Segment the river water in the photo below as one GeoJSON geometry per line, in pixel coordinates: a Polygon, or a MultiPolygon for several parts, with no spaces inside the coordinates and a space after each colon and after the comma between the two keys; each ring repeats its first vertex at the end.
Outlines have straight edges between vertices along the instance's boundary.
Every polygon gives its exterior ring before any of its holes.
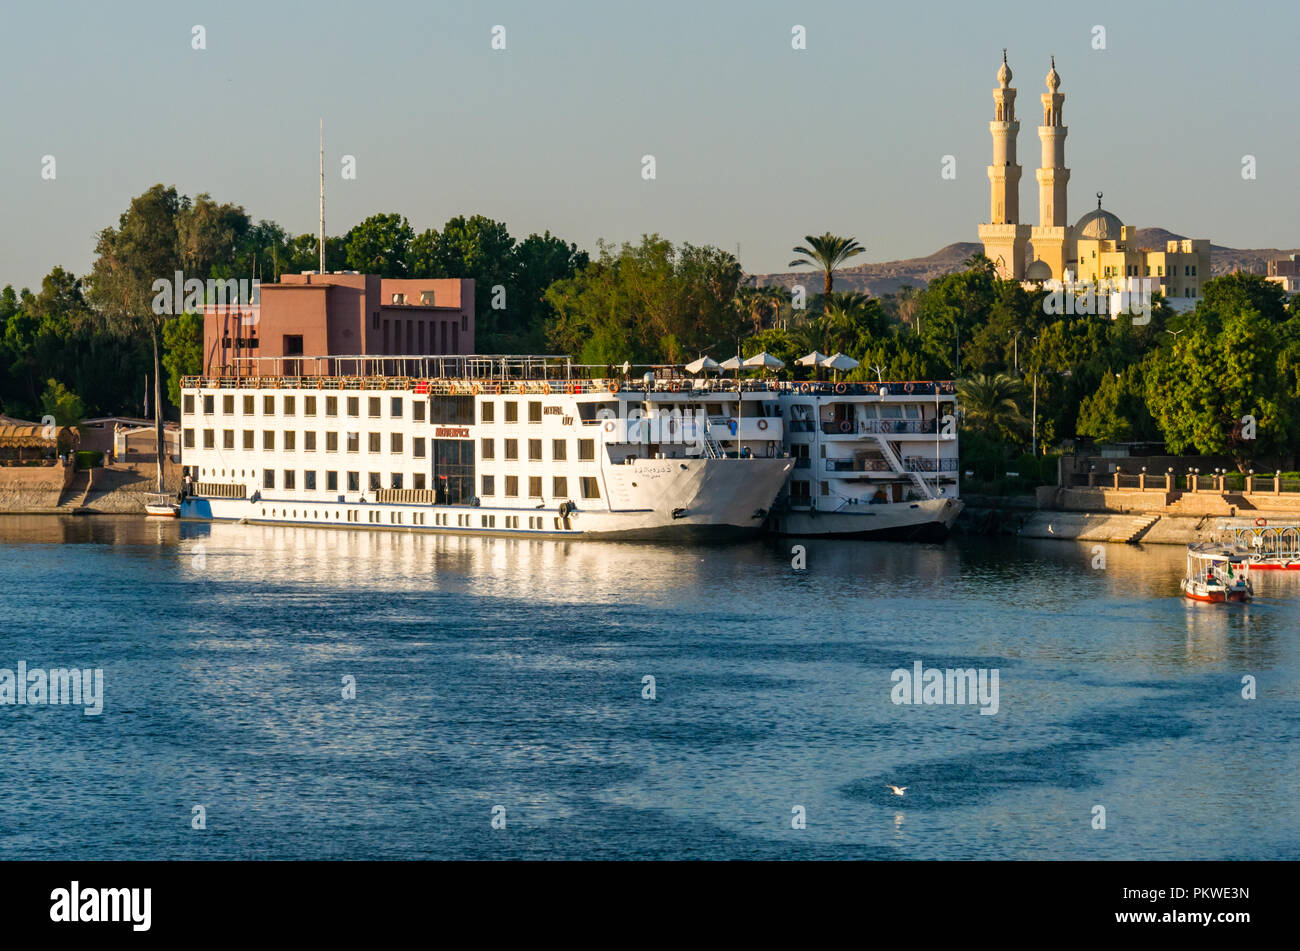
{"type": "Polygon", "coordinates": [[[169,523],[125,517],[0,516],[0,669],[101,668],[103,712],[39,703],[0,705],[0,856],[7,858],[1151,858],[1300,858],[1300,577],[1257,575],[1255,602],[1227,607],[1192,604],[1179,597],[1181,549],[980,538],[927,545],[804,540],[806,569],[792,568],[791,540],[690,547],[491,539],[323,529],[169,523]],[[997,712],[988,703],[896,704],[894,672],[916,665],[997,671],[997,712]]]}

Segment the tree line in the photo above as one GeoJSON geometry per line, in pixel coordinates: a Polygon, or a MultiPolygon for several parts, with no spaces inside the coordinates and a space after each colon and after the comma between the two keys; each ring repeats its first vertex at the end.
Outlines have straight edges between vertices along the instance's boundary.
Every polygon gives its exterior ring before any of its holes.
{"type": "MultiPolygon", "coordinates": [[[[549,232],[516,240],[505,224],[475,214],[417,234],[402,214],[373,214],[343,235],[326,239],[326,270],[348,269],[390,277],[474,277],[479,352],[565,352],[596,366],[680,364],[707,353],[717,359],[768,352],[787,363],[779,375],[799,379],[817,371],[794,366],[808,352],[844,353],[860,362],[846,380],[958,379],[964,427],[972,446],[1002,455],[1059,446],[1071,440],[1163,442],[1171,453],[1229,454],[1242,465],[1273,459],[1290,468],[1300,429],[1300,301],[1259,277],[1236,274],[1207,281],[1194,310],[1177,314],[1156,294],[1149,320],[1060,315],[1046,304],[1047,290],[1000,279],[989,259],[977,254],[958,272],[882,297],[834,290],[834,272],[864,249],[853,239],[828,234],[805,237],[790,265],[820,270],[820,292],[751,285],[734,256],[713,246],[674,243],[656,234],[617,245],[599,242],[593,256],[549,232]]],[[[43,280],[40,292],[0,290],[0,409],[12,415],[140,412],[145,376],[165,372],[171,384],[163,402],[174,407],[178,377],[199,369],[202,325],[193,315],[155,317],[149,309],[151,281],[179,270],[204,280],[258,276],[265,280],[318,266],[316,236],[290,235],[272,221],[253,221],[242,207],[158,185],[133,200],[116,225],[100,232],[91,273],[80,278],[57,266],[43,280]]]]}

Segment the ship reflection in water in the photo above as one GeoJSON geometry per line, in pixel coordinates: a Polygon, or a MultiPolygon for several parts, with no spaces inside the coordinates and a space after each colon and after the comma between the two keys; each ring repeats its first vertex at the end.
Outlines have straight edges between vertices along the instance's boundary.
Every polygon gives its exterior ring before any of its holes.
{"type": "Polygon", "coordinates": [[[780,858],[1278,858],[1298,854],[1300,821],[1290,803],[1300,737],[1300,577],[1261,578],[1250,605],[1198,605],[1179,596],[1182,549],[981,538],[926,544],[790,539],[689,546],[482,537],[90,517],[0,517],[0,580],[9,594],[0,665],[103,667],[105,713],[94,719],[53,707],[0,707],[15,738],[0,773],[14,803],[0,829],[5,855],[28,858],[643,857],[780,858]],[[923,666],[1000,670],[999,713],[984,717],[977,706],[893,704],[891,671],[923,666]],[[209,833],[189,830],[192,805],[207,806],[209,833]],[[1091,829],[1091,807],[1101,802],[1112,817],[1107,831],[1091,829]],[[508,830],[491,829],[492,806],[505,805],[508,830]],[[1242,698],[1245,676],[1256,678],[1257,700],[1242,698]],[[804,807],[807,828],[792,829],[793,807],[804,807]],[[898,802],[884,783],[909,787],[898,802]],[[800,545],[807,568],[791,567],[800,545]]]}

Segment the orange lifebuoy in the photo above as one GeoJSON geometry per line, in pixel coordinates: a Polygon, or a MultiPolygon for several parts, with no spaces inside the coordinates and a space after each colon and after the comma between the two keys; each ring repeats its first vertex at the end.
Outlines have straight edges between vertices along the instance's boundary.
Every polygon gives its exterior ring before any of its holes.
{"type": "Polygon", "coordinates": [[[1263,518],[1258,518],[1254,521],[1256,526],[1267,526],[1267,519],[1263,518]]]}
{"type": "Polygon", "coordinates": [[[810,392],[811,388],[811,384],[805,382],[800,385],[800,390],[802,393],[806,393],[810,392]]]}
{"type": "Polygon", "coordinates": [[[680,392],[680,384],[675,381],[670,384],[670,392],[680,392]]]}
{"type": "Polygon", "coordinates": [[[846,434],[851,432],[853,428],[853,424],[849,420],[845,420],[841,422],[840,428],[841,432],[846,434]]]}
{"type": "Polygon", "coordinates": [[[525,393],[527,388],[525,383],[521,381],[516,384],[516,392],[520,394],[525,393]]]}
{"type": "Polygon", "coordinates": [[[543,395],[549,395],[551,392],[551,388],[549,382],[543,382],[541,387],[543,395]]]}
{"type": "Polygon", "coordinates": [[[768,421],[763,418],[759,418],[757,424],[757,428],[760,430],[766,430],[768,427],[768,421]]]}
{"type": "Polygon", "coordinates": [[[610,381],[608,385],[608,391],[614,393],[619,392],[619,383],[616,381],[610,381]]]}
{"type": "Polygon", "coordinates": [[[493,385],[492,393],[497,394],[502,394],[502,386],[499,382],[493,385]]]}
{"type": "Polygon", "coordinates": [[[569,381],[566,385],[566,393],[570,394],[574,394],[578,391],[576,385],[573,381],[569,381]]]}
{"type": "Polygon", "coordinates": [[[471,393],[474,395],[478,395],[480,392],[480,386],[476,383],[471,385],[471,393]]]}
{"type": "Polygon", "coordinates": [[[880,426],[880,430],[887,433],[892,431],[892,425],[890,421],[886,420],[882,420],[880,426]]]}
{"type": "Polygon", "coordinates": [[[615,428],[615,424],[611,421],[607,421],[604,425],[604,431],[608,433],[614,432],[615,428]]]}
{"type": "Polygon", "coordinates": [[[907,382],[904,387],[904,391],[908,394],[914,393],[915,384],[911,382],[907,382]]]}
{"type": "Polygon", "coordinates": [[[835,387],[835,392],[838,394],[842,394],[846,392],[846,384],[842,383],[837,383],[835,387]]]}

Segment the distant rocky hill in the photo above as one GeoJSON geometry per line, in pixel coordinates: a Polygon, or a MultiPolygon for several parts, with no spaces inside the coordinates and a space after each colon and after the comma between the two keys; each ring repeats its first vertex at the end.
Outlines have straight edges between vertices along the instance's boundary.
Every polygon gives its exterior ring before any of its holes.
{"type": "MultiPolygon", "coordinates": [[[[879,296],[897,292],[903,286],[924,287],[930,280],[962,269],[965,261],[983,248],[979,242],[956,242],[926,257],[865,264],[836,270],[835,288],[842,291],[857,291],[879,296]]],[[[1212,273],[1216,276],[1237,271],[1260,274],[1266,273],[1266,262],[1298,253],[1300,249],[1234,249],[1211,244],[1212,273]]],[[[813,294],[821,290],[821,276],[810,268],[799,271],[747,276],[747,283],[754,286],[782,286],[788,288],[801,283],[813,294]]],[[[1146,249],[1163,249],[1167,240],[1181,240],[1186,237],[1161,228],[1143,228],[1136,231],[1136,246],[1146,249]]]]}

